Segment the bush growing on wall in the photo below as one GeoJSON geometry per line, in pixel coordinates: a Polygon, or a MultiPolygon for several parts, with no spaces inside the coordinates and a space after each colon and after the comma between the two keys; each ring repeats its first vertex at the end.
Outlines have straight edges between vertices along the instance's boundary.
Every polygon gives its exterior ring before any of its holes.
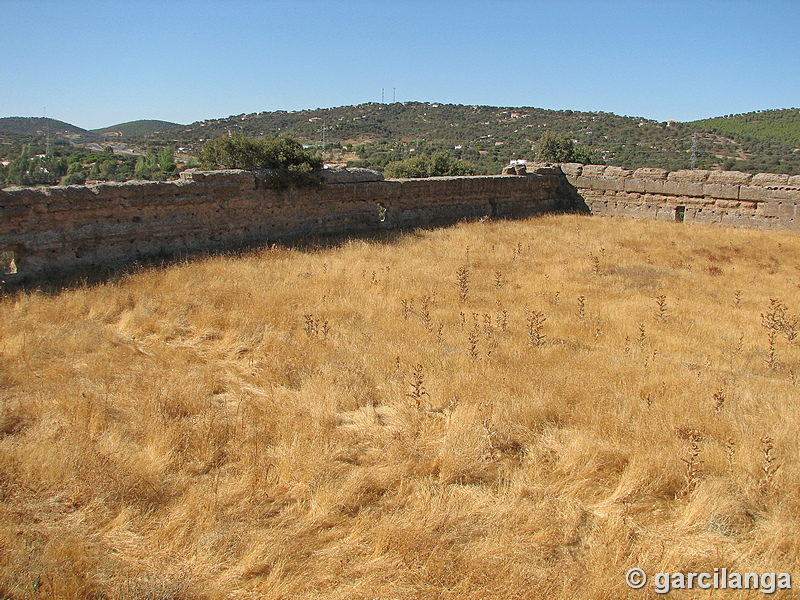
{"type": "Polygon", "coordinates": [[[384,170],[384,175],[391,178],[419,178],[439,176],[459,176],[475,174],[475,167],[471,163],[458,159],[452,159],[448,153],[440,152],[429,156],[424,155],[389,163],[384,170]]]}
{"type": "Polygon", "coordinates": [[[321,185],[322,180],[320,172],[323,165],[321,157],[305,150],[299,142],[290,138],[248,138],[239,131],[228,136],[223,136],[208,142],[204,145],[201,156],[201,167],[205,169],[241,169],[250,170],[267,169],[269,183],[273,188],[282,189],[292,185],[300,187],[315,187],[321,185]]]}

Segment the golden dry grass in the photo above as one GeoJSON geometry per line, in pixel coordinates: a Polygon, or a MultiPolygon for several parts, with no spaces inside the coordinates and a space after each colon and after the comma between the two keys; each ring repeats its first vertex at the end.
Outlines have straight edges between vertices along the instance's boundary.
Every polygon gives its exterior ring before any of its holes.
{"type": "MultiPolygon", "coordinates": [[[[236,258],[220,257],[143,273],[93,288],[6,298],[0,305],[0,597],[113,599],[264,598],[353,599],[644,598],[654,593],[628,589],[623,574],[635,565],[649,572],[734,570],[790,573],[800,560],[800,469],[798,463],[800,348],[790,332],[800,300],[800,236],[793,234],[572,216],[552,216],[525,221],[474,223],[408,235],[390,244],[354,240],[319,252],[279,249],[236,258]],[[761,324],[773,298],[785,304],[770,358],[768,330],[761,324]]],[[[726,597],[761,597],[728,591],[726,597]]]]}

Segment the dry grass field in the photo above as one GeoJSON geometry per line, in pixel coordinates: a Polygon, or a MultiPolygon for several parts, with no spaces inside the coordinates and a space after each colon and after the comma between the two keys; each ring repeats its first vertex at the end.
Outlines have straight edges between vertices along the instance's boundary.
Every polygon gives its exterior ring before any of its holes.
{"type": "MultiPolygon", "coordinates": [[[[576,216],[550,216],[517,222],[479,222],[408,234],[388,242],[359,240],[311,250],[275,248],[237,257],[219,257],[140,272],[106,284],[61,292],[8,295],[0,304],[0,597],[18,600],[53,598],[109,599],[636,599],[657,597],[651,586],[633,591],[624,583],[627,569],[638,566],[649,573],[678,571],[792,572],[800,562],[800,411],[800,238],[797,234],[576,216]]],[[[761,591],[672,591],[677,598],[760,598],[761,591]]]]}

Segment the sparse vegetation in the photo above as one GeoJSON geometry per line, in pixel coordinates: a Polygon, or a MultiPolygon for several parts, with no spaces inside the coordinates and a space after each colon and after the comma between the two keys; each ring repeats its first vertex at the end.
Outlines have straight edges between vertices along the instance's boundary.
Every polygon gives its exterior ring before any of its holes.
{"type": "Polygon", "coordinates": [[[643,598],[624,583],[627,570],[792,572],[800,560],[800,475],[796,376],[800,369],[796,329],[800,235],[790,233],[574,216],[554,216],[515,222],[479,222],[410,234],[388,242],[353,240],[331,248],[273,249],[144,271],[107,284],[49,294],[10,294],[0,302],[0,597],[27,600],[44,598],[183,599],[317,598],[336,599],[643,598]],[[599,267],[587,261],[586,248],[603,248],[599,267]],[[774,331],[774,361],[769,365],[765,332],[774,331]],[[712,277],[708,264],[724,266],[712,277]]]}

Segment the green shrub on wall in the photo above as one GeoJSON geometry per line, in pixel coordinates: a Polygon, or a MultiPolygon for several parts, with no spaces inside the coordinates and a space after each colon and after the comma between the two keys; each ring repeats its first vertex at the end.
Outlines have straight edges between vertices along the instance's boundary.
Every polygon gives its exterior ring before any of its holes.
{"type": "Polygon", "coordinates": [[[223,169],[268,170],[267,178],[271,187],[282,190],[290,185],[301,187],[316,187],[321,185],[322,158],[304,149],[300,143],[290,138],[249,138],[238,132],[208,142],[204,145],[201,156],[201,168],[212,170],[223,169]]]}

